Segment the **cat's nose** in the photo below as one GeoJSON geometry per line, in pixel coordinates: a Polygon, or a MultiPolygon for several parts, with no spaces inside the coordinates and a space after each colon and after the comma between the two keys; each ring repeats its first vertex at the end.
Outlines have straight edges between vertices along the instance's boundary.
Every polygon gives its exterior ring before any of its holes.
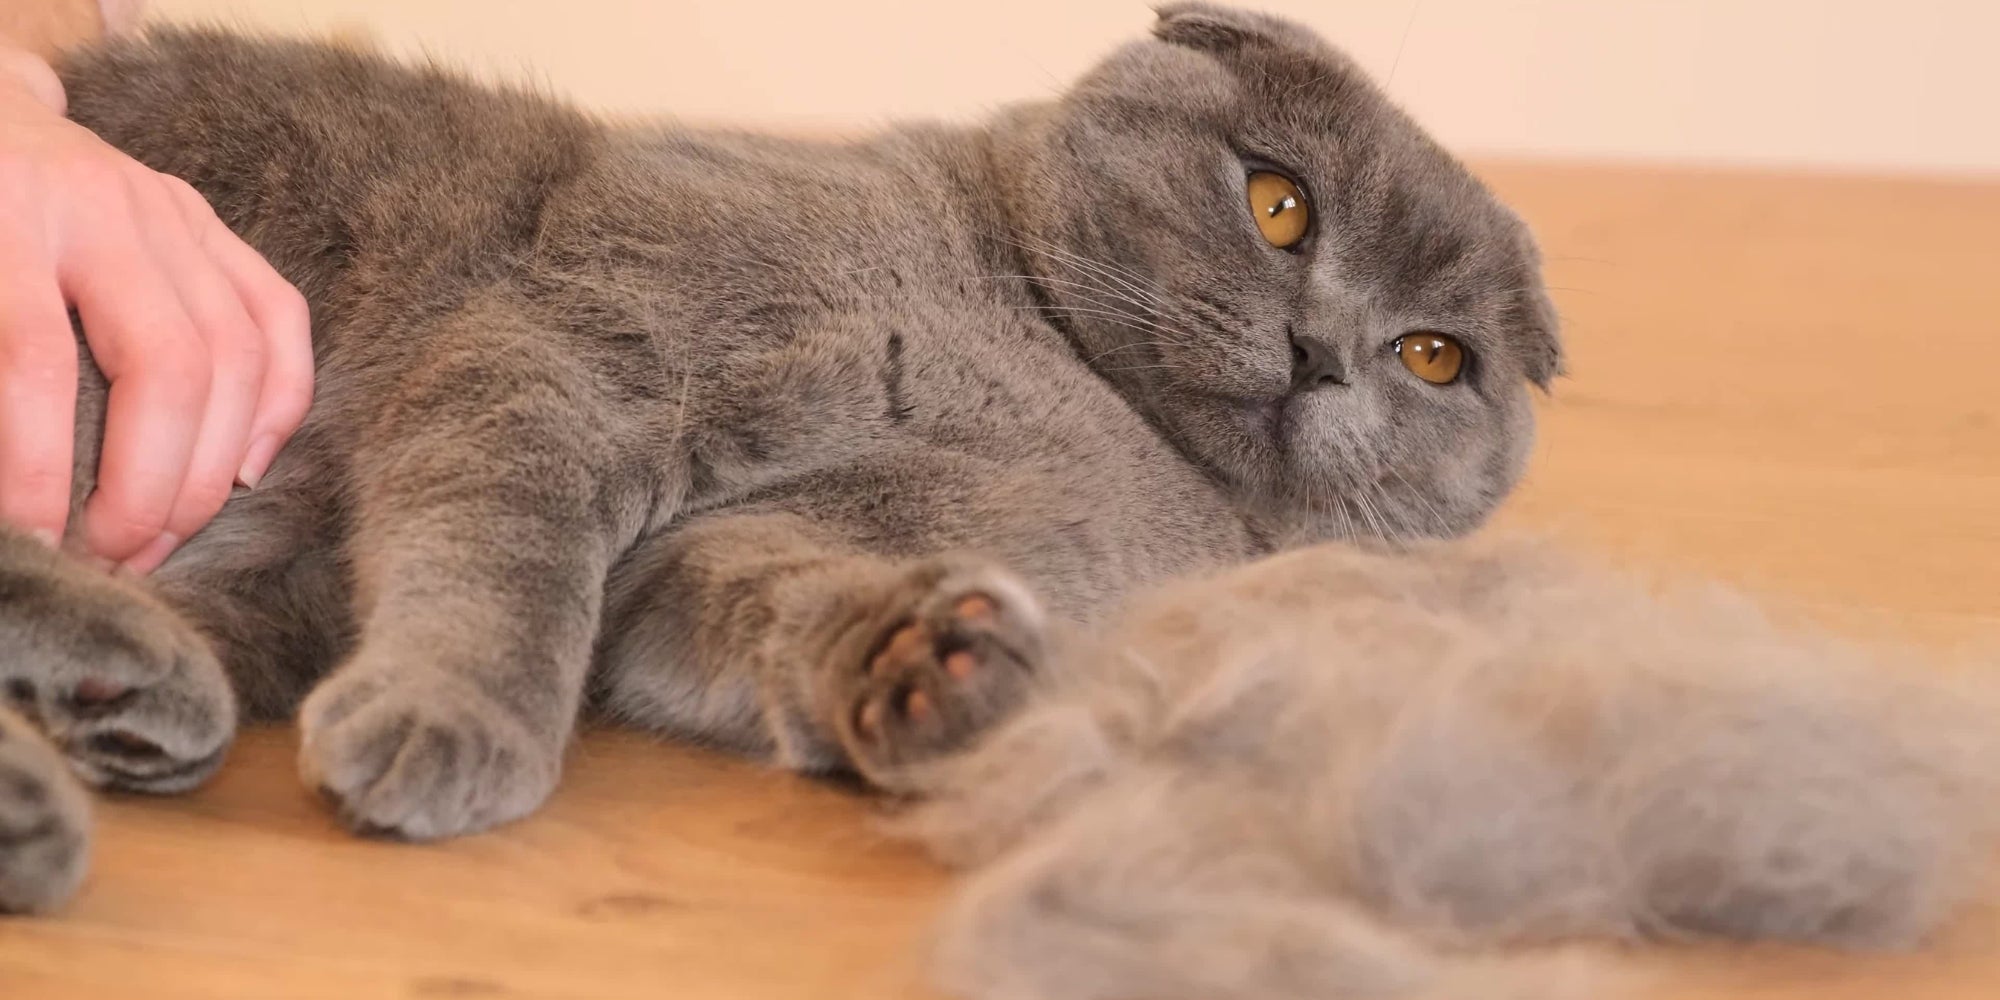
{"type": "Polygon", "coordinates": [[[1317,337],[1292,333],[1291,346],[1293,365],[1293,391],[1306,391],[1323,386],[1346,385],[1348,380],[1347,364],[1336,347],[1317,337]]]}

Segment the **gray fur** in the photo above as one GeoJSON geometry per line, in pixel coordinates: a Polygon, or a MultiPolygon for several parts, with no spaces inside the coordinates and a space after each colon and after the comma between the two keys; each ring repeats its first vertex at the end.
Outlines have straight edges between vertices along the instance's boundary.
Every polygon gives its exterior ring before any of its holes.
{"type": "MultiPolygon", "coordinates": [[[[304,427],[253,492],[241,493],[154,576],[151,589],[208,640],[168,669],[114,678],[140,694],[105,713],[187,775],[212,765],[217,726],[298,712],[302,773],[356,830],[423,839],[477,830],[527,814],[550,792],[580,707],[812,770],[853,770],[884,786],[1007,714],[1023,694],[1047,624],[1086,620],[1134,586],[1237,560],[1299,537],[1457,534],[1479,523],[1513,482],[1528,445],[1527,385],[1551,376],[1556,352],[1532,247],[1521,225],[1330,48],[1282,22],[1195,6],[1163,13],[1154,38],[1121,48],[1061,100],[1011,109],[983,126],[910,125],[853,143],[816,143],[658,125],[607,126],[552,100],[332,46],[171,29],[74,55],[61,67],[73,117],[154,168],[184,178],[304,293],[312,306],[320,391],[304,427]],[[1260,239],[1242,193],[1248,154],[1280,161],[1318,195],[1319,233],[1294,255],[1260,239]],[[1390,344],[1411,325],[1458,334],[1478,357],[1459,384],[1432,387],[1399,368],[1390,344]],[[1294,387],[1292,339],[1310,336],[1341,357],[1346,385],[1294,387]],[[185,733],[159,732],[157,706],[175,706],[185,733]],[[970,596],[997,616],[974,621],[952,610],[970,596]],[[915,621],[919,640],[882,652],[915,621]]],[[[88,679],[86,635],[121,635],[149,655],[175,630],[151,602],[79,601],[54,618],[39,609],[82,586],[69,570],[13,544],[7,565],[29,597],[0,607],[13,630],[75,635],[73,649],[0,648],[11,669],[59,702],[88,679]]],[[[90,486],[103,382],[85,372],[78,496],[90,486]]]]}
{"type": "Polygon", "coordinates": [[[934,795],[901,823],[948,860],[972,868],[940,930],[938,970],[956,994],[975,999],[1508,996],[1611,996],[1582,965],[1574,982],[1478,955],[1577,937],[1617,940],[1764,937],[1846,947],[1901,947],[1920,941],[1955,904],[1990,889],[2000,809],[2000,677],[1990,669],[1954,673],[1907,651],[1868,652],[1807,631],[1779,629],[1744,601],[1711,591],[1659,592],[1525,544],[1456,544],[1385,556],[1332,545],[1292,552],[1152,594],[1050,672],[1054,685],[969,752],[932,767],[914,786],[934,795]]]}
{"type": "Polygon", "coordinates": [[[0,913],[37,912],[51,909],[65,901],[80,883],[86,871],[89,818],[89,799],[68,772],[62,755],[38,733],[30,722],[11,708],[0,703],[0,913]]]}
{"type": "MultiPolygon", "coordinates": [[[[76,56],[63,69],[76,118],[157,168],[187,178],[311,300],[321,391],[305,427],[264,478],[162,567],[147,593],[0,534],[0,670],[21,711],[0,715],[0,909],[47,909],[73,888],[84,864],[84,801],[55,760],[103,784],[174,791],[213,769],[236,717],[300,716],[303,771],[356,830],[422,839],[476,830],[526,814],[551,790],[580,708],[810,770],[854,770],[879,786],[937,796],[914,827],[950,858],[979,865],[944,931],[941,969],[965,993],[990,997],[1551,995],[1513,963],[1460,963],[1447,952],[1579,935],[1765,935],[1842,944],[1901,944],[1930,927],[1992,827],[1987,703],[1849,669],[1844,651],[1709,610],[1675,610],[1533,560],[1436,551],[1397,558],[1313,549],[1152,599],[1104,639],[1050,660],[1060,634],[1141,587],[1311,539],[1455,536],[1479,524],[1518,477],[1530,440],[1529,390],[1561,364],[1534,249],[1521,225],[1329,47],[1285,21],[1181,4],[1054,102],[1013,108],[981,126],[912,125],[849,144],[598,123],[555,102],[331,47],[174,30],[76,56]],[[1306,186],[1317,227],[1296,255],[1263,243],[1243,203],[1246,163],[1278,163],[1306,186]],[[1390,345],[1414,330],[1448,331],[1473,349],[1466,377],[1437,387],[1403,372],[1390,345]],[[1294,378],[1300,340],[1342,376],[1331,386],[1294,378]]],[[[80,405],[79,492],[88,489],[104,387],[87,371],[80,405]]]]}
{"type": "Polygon", "coordinates": [[[206,645],[188,626],[144,591],[76,563],[19,534],[0,532],[0,716],[0,913],[51,909],[76,888],[86,866],[89,811],[77,776],[96,784],[163,793],[190,789],[215,771],[235,733],[235,715],[225,676],[206,645]]]}

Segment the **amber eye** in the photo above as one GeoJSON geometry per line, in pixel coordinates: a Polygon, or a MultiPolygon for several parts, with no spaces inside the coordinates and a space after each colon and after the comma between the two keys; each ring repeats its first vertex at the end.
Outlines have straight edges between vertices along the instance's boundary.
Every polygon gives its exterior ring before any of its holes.
{"type": "Polygon", "coordinates": [[[1433,333],[1414,333],[1396,340],[1395,350],[1406,368],[1423,380],[1438,385],[1450,384],[1458,378],[1464,366],[1466,351],[1457,340],[1446,335],[1433,333]]]}
{"type": "Polygon", "coordinates": [[[1291,249],[1303,240],[1309,228],[1310,214],[1304,195],[1292,180],[1275,172],[1259,171],[1248,174],[1246,184],[1249,207],[1260,232],[1270,244],[1281,249],[1291,249]]]}

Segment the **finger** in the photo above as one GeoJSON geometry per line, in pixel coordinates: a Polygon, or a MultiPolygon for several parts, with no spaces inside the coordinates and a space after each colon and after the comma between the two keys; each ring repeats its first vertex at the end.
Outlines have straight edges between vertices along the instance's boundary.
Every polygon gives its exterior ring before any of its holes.
{"type": "MultiPolygon", "coordinates": [[[[262,386],[251,427],[248,446],[236,478],[246,486],[256,486],[278,451],[304,421],[313,397],[314,364],[308,308],[303,296],[247,244],[228,231],[202,201],[201,210],[213,232],[205,241],[211,257],[231,281],[251,320],[263,336],[265,365],[262,386]]],[[[187,192],[200,200],[190,187],[187,192]]]]}
{"type": "Polygon", "coordinates": [[[123,564],[126,570],[144,574],[157,566],[180,542],[192,536],[220,510],[228,498],[244,457],[265,368],[263,335],[253,324],[232,284],[185,227],[173,194],[162,189],[156,211],[173,219],[159,219],[144,227],[159,265],[181,301],[198,337],[205,342],[211,373],[208,396],[199,431],[179,492],[160,537],[123,564]]]}
{"type": "Polygon", "coordinates": [[[177,498],[206,412],[210,374],[208,352],[179,298],[138,238],[117,239],[113,230],[95,243],[77,248],[58,276],[80,314],[92,356],[111,383],[97,485],[84,508],[84,538],[88,551],[102,559],[121,564],[162,534],[177,498]]]}
{"type": "Polygon", "coordinates": [[[57,286],[45,277],[48,265],[13,259],[14,254],[0,253],[0,520],[54,545],[64,533],[70,503],[78,356],[70,321],[57,286]]]}

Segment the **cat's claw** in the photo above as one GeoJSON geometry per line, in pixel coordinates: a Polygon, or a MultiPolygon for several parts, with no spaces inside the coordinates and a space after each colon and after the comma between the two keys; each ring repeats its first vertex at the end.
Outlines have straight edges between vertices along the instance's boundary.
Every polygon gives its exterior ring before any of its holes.
{"type": "Polygon", "coordinates": [[[971,560],[938,560],[916,568],[891,594],[886,607],[859,633],[868,639],[853,667],[835,667],[847,680],[846,712],[838,728],[855,769],[878,786],[896,790],[903,769],[959,750],[1019,705],[1042,659],[1044,640],[1044,615],[1026,586],[998,567],[971,560]]]}

